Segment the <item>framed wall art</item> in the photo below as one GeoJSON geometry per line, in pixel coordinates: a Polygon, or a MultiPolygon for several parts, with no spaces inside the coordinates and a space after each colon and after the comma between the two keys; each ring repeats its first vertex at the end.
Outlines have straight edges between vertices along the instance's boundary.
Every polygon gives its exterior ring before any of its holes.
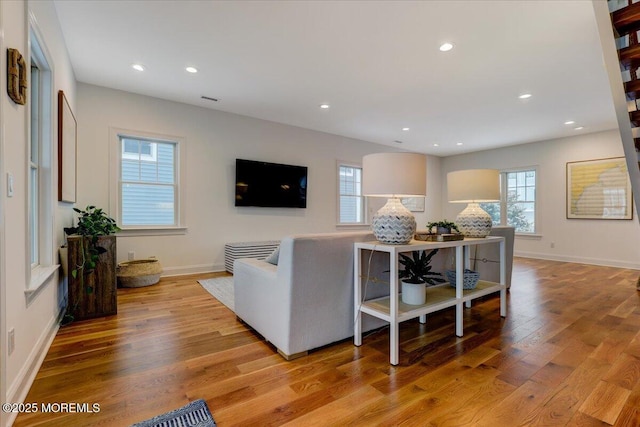
{"type": "Polygon", "coordinates": [[[76,203],[77,143],[77,122],[69,104],[62,90],[58,91],[58,200],[60,201],[76,203]]]}
{"type": "Polygon", "coordinates": [[[568,219],[603,219],[626,220],[633,219],[633,204],[632,192],[625,157],[569,162],[566,165],[567,184],[566,195],[566,215],[568,219]]]}

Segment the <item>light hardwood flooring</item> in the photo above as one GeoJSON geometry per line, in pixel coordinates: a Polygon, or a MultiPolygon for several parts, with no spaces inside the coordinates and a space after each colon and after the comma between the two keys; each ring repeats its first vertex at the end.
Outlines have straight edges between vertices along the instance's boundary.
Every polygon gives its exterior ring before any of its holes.
{"type": "Polygon", "coordinates": [[[172,410],[200,397],[206,400],[218,426],[342,426],[346,425],[461,426],[640,426],[640,293],[635,289],[639,271],[586,265],[516,258],[506,320],[499,317],[499,298],[488,297],[465,310],[464,338],[455,337],[453,308],[430,316],[425,326],[414,320],[401,324],[400,366],[394,367],[388,364],[388,328],[365,337],[359,349],[348,340],[311,352],[308,356],[288,362],[195,282],[199,278],[212,277],[216,274],[162,279],[159,284],[148,288],[118,290],[118,315],[76,323],[59,330],[25,402],[71,402],[100,404],[99,413],[20,414],[14,426],[124,426],[172,410]]]}

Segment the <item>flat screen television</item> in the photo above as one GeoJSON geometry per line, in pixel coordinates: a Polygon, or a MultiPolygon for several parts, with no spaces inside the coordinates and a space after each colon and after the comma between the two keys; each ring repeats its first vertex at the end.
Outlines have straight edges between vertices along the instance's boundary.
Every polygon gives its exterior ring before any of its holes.
{"type": "Polygon", "coordinates": [[[272,163],[240,159],[236,159],[235,206],[274,207],[306,208],[307,192],[307,167],[272,163]]]}

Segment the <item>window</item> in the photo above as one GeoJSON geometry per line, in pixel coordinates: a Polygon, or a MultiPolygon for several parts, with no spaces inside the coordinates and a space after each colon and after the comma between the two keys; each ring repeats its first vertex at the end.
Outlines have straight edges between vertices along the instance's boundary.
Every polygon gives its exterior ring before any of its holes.
{"type": "Polygon", "coordinates": [[[362,194],[362,167],[351,165],[339,164],[339,224],[365,224],[365,200],[362,194]]]}
{"type": "Polygon", "coordinates": [[[45,46],[41,42],[37,29],[32,21],[29,34],[30,42],[30,73],[28,109],[29,115],[28,173],[27,178],[28,182],[27,211],[30,270],[27,282],[27,291],[32,293],[45,283],[57,267],[54,263],[53,198],[53,187],[54,183],[52,175],[53,143],[52,123],[53,115],[52,75],[45,46]]]}
{"type": "Polygon", "coordinates": [[[177,142],[151,140],[121,135],[120,139],[120,208],[119,217],[121,227],[152,226],[178,226],[178,186],[176,161],[177,157],[177,142]]]}
{"type": "Polygon", "coordinates": [[[527,169],[501,172],[501,203],[482,203],[481,206],[492,217],[494,225],[507,225],[514,226],[517,233],[521,233],[532,234],[536,233],[536,169],[527,169]]]}
{"type": "Polygon", "coordinates": [[[161,235],[182,234],[186,232],[182,186],[184,182],[183,175],[185,171],[184,163],[186,146],[183,138],[140,131],[110,128],[110,175],[109,186],[110,190],[109,209],[121,230],[121,235],[161,235]]]}
{"type": "Polygon", "coordinates": [[[39,235],[38,231],[39,219],[38,210],[39,212],[39,179],[41,135],[39,122],[40,110],[40,71],[37,65],[37,61],[32,56],[31,61],[31,79],[30,114],[31,112],[30,131],[29,170],[29,211],[28,215],[30,238],[30,259],[32,268],[39,264],[39,235]]]}

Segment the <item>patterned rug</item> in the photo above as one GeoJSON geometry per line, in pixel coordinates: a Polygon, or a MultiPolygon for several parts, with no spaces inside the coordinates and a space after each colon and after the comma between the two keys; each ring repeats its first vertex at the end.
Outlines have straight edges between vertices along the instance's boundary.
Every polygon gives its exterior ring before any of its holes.
{"type": "Polygon", "coordinates": [[[209,279],[199,280],[198,282],[212,295],[219,301],[233,311],[234,311],[234,299],[233,276],[225,276],[209,279]]]}
{"type": "Polygon", "coordinates": [[[204,400],[200,399],[192,402],[183,407],[142,422],[134,424],[130,427],[216,427],[216,424],[204,400]]]}

